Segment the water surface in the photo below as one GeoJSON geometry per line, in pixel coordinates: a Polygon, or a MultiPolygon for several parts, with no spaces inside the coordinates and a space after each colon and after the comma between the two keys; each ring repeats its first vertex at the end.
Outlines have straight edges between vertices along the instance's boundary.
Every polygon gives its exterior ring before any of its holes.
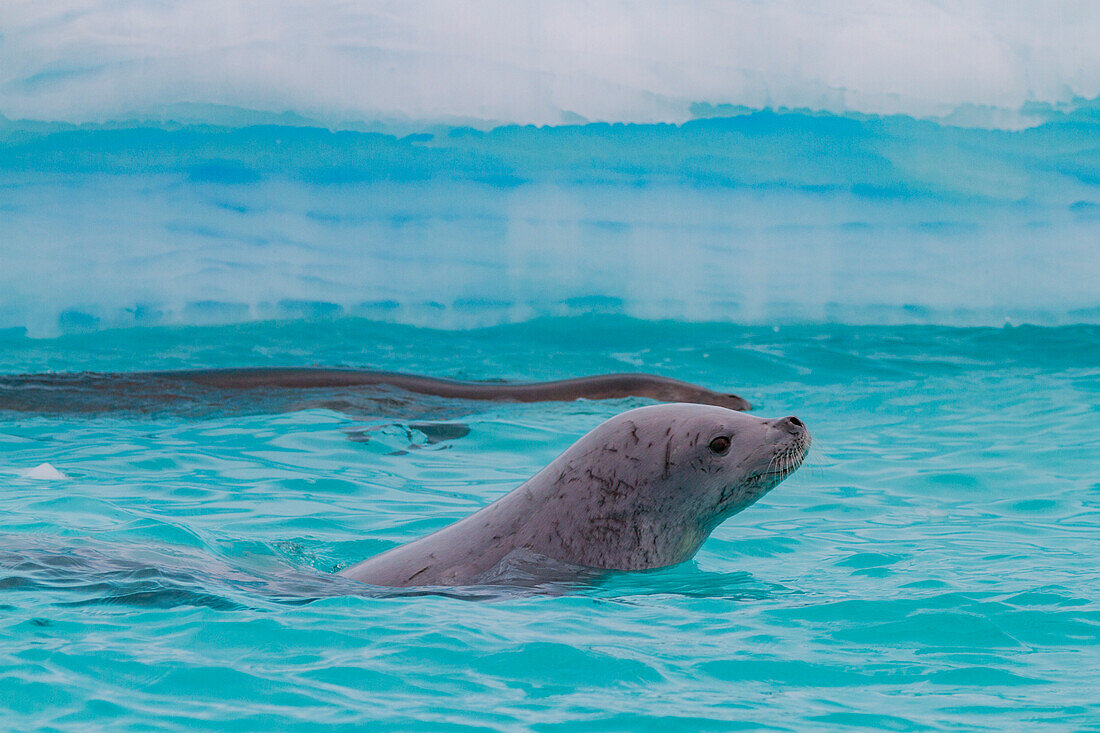
{"type": "Polygon", "coordinates": [[[550,319],[477,331],[445,332],[353,320],[109,331],[42,341],[9,334],[0,344],[2,373],[321,364],[409,371],[458,378],[548,379],[608,371],[645,370],[736,391],[756,404],[759,416],[798,414],[816,437],[808,463],[758,504],[719,527],[692,563],[541,594],[527,591],[437,595],[381,593],[332,575],[335,570],[460,518],[514,488],[597,423],[641,400],[516,405],[463,403],[427,420],[463,429],[419,430],[397,417],[315,410],[270,415],[235,412],[59,415],[5,414],[0,425],[0,710],[15,729],[107,727],[238,729],[330,727],[430,730],[731,729],[1001,730],[1045,723],[1056,729],[1091,728],[1100,720],[1100,607],[1098,603],[1100,328],[805,327],[777,329],[589,317],[550,319]],[[23,473],[46,462],[66,475],[63,479],[29,479],[23,473]]]}

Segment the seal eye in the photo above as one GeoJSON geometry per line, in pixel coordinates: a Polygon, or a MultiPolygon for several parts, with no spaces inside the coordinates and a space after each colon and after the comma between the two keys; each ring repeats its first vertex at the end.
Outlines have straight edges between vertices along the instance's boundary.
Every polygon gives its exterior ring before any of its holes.
{"type": "Polygon", "coordinates": [[[717,454],[723,454],[729,450],[731,443],[731,439],[726,436],[715,437],[710,443],[709,447],[711,451],[717,454]]]}

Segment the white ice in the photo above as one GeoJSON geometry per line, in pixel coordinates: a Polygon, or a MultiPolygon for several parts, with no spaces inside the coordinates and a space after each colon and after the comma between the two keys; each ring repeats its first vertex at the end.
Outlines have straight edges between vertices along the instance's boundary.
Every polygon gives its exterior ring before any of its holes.
{"type": "Polygon", "coordinates": [[[48,463],[43,463],[35,467],[24,471],[20,474],[26,478],[38,480],[62,480],[69,477],[48,463]]]}
{"type": "Polygon", "coordinates": [[[222,105],[305,115],[334,126],[344,120],[471,120],[550,124],[579,119],[610,121],[682,121],[690,116],[692,102],[925,116],[950,115],[962,107],[984,124],[1012,127],[1029,123],[1018,111],[1026,103],[1066,104],[1100,95],[1100,3],[1089,0],[1034,2],[904,0],[897,2],[838,0],[833,2],[705,0],[682,2],[490,0],[404,2],[328,0],[186,0],[7,0],[0,4],[0,114],[10,117],[79,122],[171,114],[175,104],[222,105]]]}

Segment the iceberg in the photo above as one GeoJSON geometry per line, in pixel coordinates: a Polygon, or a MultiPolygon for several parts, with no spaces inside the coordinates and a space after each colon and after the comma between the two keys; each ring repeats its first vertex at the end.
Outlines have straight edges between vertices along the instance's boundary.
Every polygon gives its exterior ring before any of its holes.
{"type": "Polygon", "coordinates": [[[1037,3],[836,0],[832,2],[649,2],[565,0],[549,4],[532,0],[400,3],[317,0],[311,3],[132,0],[58,0],[47,4],[17,0],[0,5],[0,113],[9,117],[76,122],[103,122],[134,117],[177,121],[190,105],[193,121],[213,122],[218,108],[244,108],[336,126],[345,121],[481,122],[553,125],[576,122],[684,122],[691,118],[693,105],[727,105],[929,117],[981,113],[983,124],[1026,126],[1030,118],[1015,114],[1026,104],[1066,105],[1100,96],[1100,6],[1088,0],[1059,0],[1037,3]]]}
{"type": "Polygon", "coordinates": [[[691,321],[1000,324],[1097,322],[1100,261],[1094,254],[1100,213],[1100,115],[1085,107],[1021,131],[967,128],[911,118],[763,111],[672,125],[609,124],[439,128],[409,136],[289,125],[81,126],[8,122],[0,128],[0,326],[45,335],[138,325],[224,323],[256,319],[324,319],[347,314],[403,323],[458,328],[593,311],[691,321]]]}

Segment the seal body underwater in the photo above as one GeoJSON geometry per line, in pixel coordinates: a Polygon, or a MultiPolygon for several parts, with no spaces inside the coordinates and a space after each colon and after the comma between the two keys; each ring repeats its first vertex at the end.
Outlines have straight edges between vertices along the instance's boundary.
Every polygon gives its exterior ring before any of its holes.
{"type": "Polygon", "coordinates": [[[716,405],[737,410],[750,410],[752,405],[736,394],[719,392],[668,377],[641,373],[606,374],[546,382],[487,382],[452,380],[395,372],[349,369],[307,368],[239,368],[149,372],[0,375],[0,411],[39,412],[60,414],[106,412],[129,408],[148,413],[169,405],[182,406],[212,404],[222,407],[260,402],[271,412],[316,407],[342,408],[353,395],[365,398],[389,395],[380,387],[445,399],[524,402],[614,399],[640,397],[661,401],[716,405]]]}
{"type": "Polygon", "coordinates": [[[574,566],[614,570],[640,570],[667,566],[690,559],[715,527],[732,515],[748,507],[800,466],[810,443],[810,435],[798,417],[763,419],[720,407],[695,404],[665,404],[632,409],[600,424],[518,488],[477,512],[430,535],[379,554],[342,571],[344,576],[374,585],[395,587],[471,585],[486,581],[516,552],[574,566]]]}

